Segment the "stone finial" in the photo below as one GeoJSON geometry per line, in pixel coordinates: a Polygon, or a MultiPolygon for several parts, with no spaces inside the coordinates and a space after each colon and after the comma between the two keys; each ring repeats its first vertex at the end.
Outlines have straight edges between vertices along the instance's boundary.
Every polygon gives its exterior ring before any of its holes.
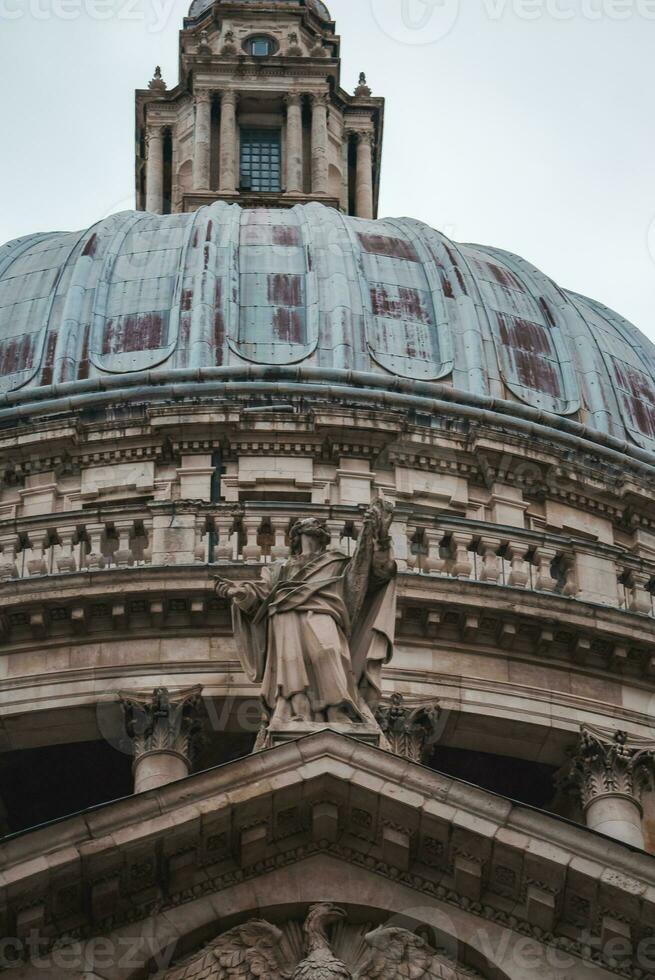
{"type": "Polygon", "coordinates": [[[401,694],[393,693],[387,703],[380,704],[376,712],[376,719],[393,753],[415,762],[423,761],[436,739],[439,727],[440,712],[437,700],[427,701],[406,698],[401,694]]]}
{"type": "Polygon", "coordinates": [[[299,38],[297,32],[293,31],[287,35],[288,44],[286,54],[291,57],[298,57],[302,56],[302,50],[299,44],[299,38]]]}
{"type": "Polygon", "coordinates": [[[621,731],[614,732],[590,726],[584,726],[581,730],[579,742],[571,759],[558,774],[557,781],[560,788],[578,794],[584,809],[600,797],[614,795],[629,797],[639,803],[642,792],[652,785],[655,772],[655,742],[631,736],[621,731]]]}
{"type": "Polygon", "coordinates": [[[359,81],[358,85],[355,90],[355,97],[370,97],[372,93],[371,89],[368,85],[366,75],[364,72],[361,72],[359,76],[359,81]]]}
{"type": "Polygon", "coordinates": [[[235,32],[229,29],[224,32],[223,39],[224,42],[221,51],[222,55],[227,56],[234,56],[238,54],[238,50],[236,44],[235,32]]]}
{"type": "Polygon", "coordinates": [[[156,66],[155,68],[153,77],[149,83],[149,89],[155,91],[165,91],[167,87],[165,82],[163,79],[160,66],[156,66]]]}
{"type": "Polygon", "coordinates": [[[212,55],[212,50],[209,41],[209,35],[207,29],[202,29],[199,35],[199,41],[197,51],[198,56],[203,59],[208,58],[212,55]]]}
{"type": "Polygon", "coordinates": [[[135,793],[184,777],[190,771],[200,740],[201,724],[197,717],[201,699],[201,685],[172,692],[165,688],[158,688],[152,692],[118,692],[123,706],[126,731],[133,744],[134,752],[135,793]],[[153,762],[153,757],[169,757],[163,764],[161,758],[153,762]]]}

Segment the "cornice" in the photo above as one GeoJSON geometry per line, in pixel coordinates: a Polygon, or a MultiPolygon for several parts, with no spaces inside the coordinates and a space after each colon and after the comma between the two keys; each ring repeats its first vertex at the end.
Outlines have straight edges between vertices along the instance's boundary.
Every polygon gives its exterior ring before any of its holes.
{"type": "MultiPolygon", "coordinates": [[[[584,945],[580,933],[601,937],[606,915],[625,923],[633,945],[652,934],[655,859],[563,820],[520,805],[327,730],[291,743],[6,840],[0,849],[8,877],[0,878],[3,900],[10,899],[13,915],[42,901],[42,932],[53,944],[62,931],[69,939],[103,934],[153,913],[160,913],[321,854],[348,863],[521,934],[602,965],[622,976],[635,976],[633,963],[610,961],[584,945]],[[51,913],[72,881],[78,884],[67,915],[51,913]],[[316,823],[313,808],[327,793],[332,805],[329,820],[316,823]],[[394,828],[393,847],[387,846],[386,827],[394,828]],[[109,889],[111,908],[104,909],[109,889]],[[33,857],[47,860],[35,866],[33,857]]],[[[4,934],[12,935],[13,922],[6,906],[4,934]]]]}
{"type": "MultiPolygon", "coordinates": [[[[527,658],[534,663],[559,663],[598,677],[610,672],[651,688],[655,674],[655,639],[652,617],[580,600],[491,583],[405,572],[399,578],[400,588],[397,642],[463,644],[471,651],[495,648],[517,659],[527,658]]],[[[227,605],[214,597],[213,578],[218,569],[228,578],[259,578],[261,566],[236,563],[118,567],[15,579],[0,583],[0,650],[3,655],[33,649],[36,640],[41,650],[67,641],[76,644],[114,640],[126,635],[142,638],[190,633],[232,635],[227,605]]]]}

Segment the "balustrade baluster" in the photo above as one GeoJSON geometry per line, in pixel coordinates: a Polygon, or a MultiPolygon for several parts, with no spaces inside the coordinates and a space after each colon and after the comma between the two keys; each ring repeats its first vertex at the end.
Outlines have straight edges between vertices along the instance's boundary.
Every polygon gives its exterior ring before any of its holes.
{"type": "Polygon", "coordinates": [[[262,549],[257,540],[262,521],[261,517],[255,516],[244,516],[243,521],[243,525],[246,541],[242,551],[243,560],[248,564],[257,564],[261,562],[262,558],[262,549]]]}
{"type": "Polygon", "coordinates": [[[557,553],[554,549],[543,546],[539,546],[534,553],[534,563],[537,567],[537,573],[535,583],[536,591],[555,592],[558,584],[557,579],[553,576],[552,571],[553,563],[557,557],[557,553]]]}
{"type": "Polygon", "coordinates": [[[469,548],[471,541],[471,533],[456,531],[452,533],[450,547],[451,551],[450,574],[454,577],[462,579],[470,579],[473,571],[473,564],[469,548]]]}
{"type": "Polygon", "coordinates": [[[290,549],[286,542],[289,520],[285,517],[274,517],[270,519],[275,542],[271,550],[271,559],[274,561],[285,560],[289,555],[290,549]]]}
{"type": "Polygon", "coordinates": [[[493,583],[497,583],[501,576],[501,562],[498,556],[498,552],[501,546],[501,542],[499,538],[485,536],[480,539],[478,549],[478,553],[482,558],[482,567],[480,570],[479,577],[481,581],[493,583]]]}
{"type": "Polygon", "coordinates": [[[652,596],[649,587],[652,576],[645,573],[637,572],[632,571],[630,575],[629,580],[629,596],[628,607],[633,612],[652,615],[653,605],[652,596]]]}
{"type": "Polygon", "coordinates": [[[50,538],[49,531],[38,531],[30,534],[31,553],[27,560],[27,567],[29,576],[35,576],[47,574],[49,570],[47,561],[48,551],[50,547],[50,538]]]}
{"type": "Polygon", "coordinates": [[[5,581],[17,578],[19,577],[16,559],[18,541],[15,532],[0,537],[0,545],[2,548],[2,553],[0,556],[0,581],[5,581]]]}
{"type": "Polygon", "coordinates": [[[424,535],[424,539],[427,547],[427,555],[424,560],[424,567],[428,574],[443,574],[446,569],[446,561],[441,555],[441,547],[444,535],[442,530],[438,528],[426,528],[424,535]]]}
{"type": "Polygon", "coordinates": [[[507,557],[510,562],[511,568],[508,580],[508,584],[513,587],[522,588],[526,588],[530,580],[529,566],[525,558],[526,554],[526,546],[524,542],[509,543],[507,547],[507,557]]]}
{"type": "Polygon", "coordinates": [[[59,542],[55,547],[55,562],[57,570],[61,573],[71,573],[76,571],[77,567],[75,555],[75,546],[77,535],[77,530],[75,526],[71,526],[58,529],[59,542]]]}

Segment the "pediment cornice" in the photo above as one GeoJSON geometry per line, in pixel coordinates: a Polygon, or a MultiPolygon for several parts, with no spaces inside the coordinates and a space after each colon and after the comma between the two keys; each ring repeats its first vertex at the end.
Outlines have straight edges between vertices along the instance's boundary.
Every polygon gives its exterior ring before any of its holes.
{"type": "MultiPolygon", "coordinates": [[[[635,946],[652,936],[655,919],[655,859],[568,822],[518,804],[332,732],[326,731],[9,839],[0,848],[3,869],[0,880],[5,935],[19,935],[26,923],[50,939],[92,936],[231,887],[323,853],[458,908],[575,954],[603,961],[589,937],[601,939],[618,924],[635,946]]],[[[627,963],[619,963],[614,970],[628,977],[627,963]]]]}

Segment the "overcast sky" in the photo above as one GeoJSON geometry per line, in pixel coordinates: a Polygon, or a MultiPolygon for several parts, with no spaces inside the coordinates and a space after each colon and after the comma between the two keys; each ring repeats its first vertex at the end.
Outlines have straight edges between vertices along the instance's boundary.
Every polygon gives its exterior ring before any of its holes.
{"type": "MultiPolygon", "coordinates": [[[[459,240],[499,246],[525,256],[563,286],[588,294],[615,308],[655,340],[655,56],[655,0],[458,0],[332,0],[330,7],[343,41],[343,85],[352,91],[360,70],[366,70],[374,92],[387,98],[381,215],[418,217],[459,240]]],[[[134,88],[145,86],[158,62],[170,86],[177,81],[178,32],[187,6],[177,0],[0,0],[0,72],[3,92],[0,167],[0,242],[38,230],[81,229],[104,215],[133,207],[134,88]]]]}

